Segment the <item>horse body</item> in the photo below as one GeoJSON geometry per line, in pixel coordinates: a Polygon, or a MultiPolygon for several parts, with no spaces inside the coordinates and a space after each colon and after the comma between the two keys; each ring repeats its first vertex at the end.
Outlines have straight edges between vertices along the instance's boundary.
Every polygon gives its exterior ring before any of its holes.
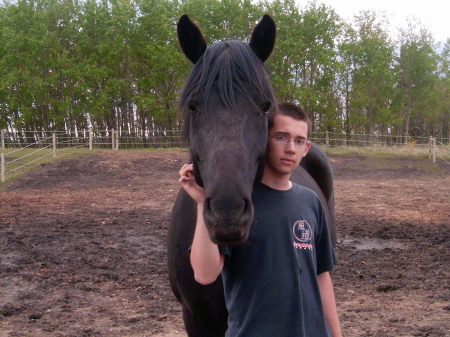
{"type": "MultiPolygon", "coordinates": [[[[205,188],[204,218],[211,240],[218,244],[238,244],[246,241],[253,216],[253,206],[251,200],[251,192],[254,185],[259,183],[262,175],[267,137],[267,110],[277,104],[263,64],[274,47],[276,27],[272,19],[266,15],[255,28],[249,44],[238,41],[227,41],[208,47],[200,30],[185,14],[178,22],[178,33],[180,44],[185,54],[194,64],[180,99],[180,107],[185,113],[184,133],[189,143],[196,181],[205,188]]],[[[212,284],[204,286],[195,281],[188,251],[193,239],[197,215],[197,208],[195,203],[182,188],[173,207],[168,234],[167,254],[170,284],[175,295],[182,305],[183,317],[187,333],[191,337],[223,336],[227,328],[227,310],[225,304],[221,276],[212,284]]],[[[315,171],[317,167],[328,176],[331,171],[328,160],[324,160],[320,148],[314,146],[304,168],[299,166],[293,175],[293,180],[316,191],[327,209],[334,208],[332,196],[332,178],[327,178],[331,185],[324,184],[324,193],[306,169],[313,170],[315,177],[320,179],[323,174],[315,171]]],[[[334,229],[334,211],[327,210],[327,218],[334,229]]]]}
{"type": "Polygon", "coordinates": [[[330,237],[334,246],[337,240],[334,201],[334,195],[332,166],[325,152],[315,143],[311,142],[311,147],[306,156],[302,160],[299,168],[294,171],[290,179],[300,185],[310,188],[316,192],[323,203],[326,215],[330,237]]]}
{"type": "Polygon", "coordinates": [[[224,336],[227,326],[227,321],[228,313],[225,304],[222,281],[220,276],[214,283],[205,286],[200,284],[195,281],[193,271],[190,263],[188,251],[193,239],[197,216],[197,209],[196,204],[183,189],[181,189],[173,207],[168,235],[168,245],[167,247],[169,278],[172,289],[177,299],[182,305],[182,309],[184,324],[187,332],[190,337],[214,337],[224,336]]]}

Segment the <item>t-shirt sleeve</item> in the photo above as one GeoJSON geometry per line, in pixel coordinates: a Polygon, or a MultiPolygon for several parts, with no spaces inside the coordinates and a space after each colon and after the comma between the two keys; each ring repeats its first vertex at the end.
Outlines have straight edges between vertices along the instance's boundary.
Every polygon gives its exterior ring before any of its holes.
{"type": "Polygon", "coordinates": [[[316,250],[317,268],[317,275],[321,274],[321,273],[333,271],[334,267],[338,262],[334,249],[332,245],[331,240],[328,229],[328,225],[322,203],[318,198],[318,224],[319,224],[318,228],[319,232],[315,243],[316,250]]]}

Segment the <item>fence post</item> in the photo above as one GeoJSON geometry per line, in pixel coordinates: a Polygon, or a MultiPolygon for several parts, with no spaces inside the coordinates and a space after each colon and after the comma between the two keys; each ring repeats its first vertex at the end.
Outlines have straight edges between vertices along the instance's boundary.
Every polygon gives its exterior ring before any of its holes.
{"type": "Polygon", "coordinates": [[[0,155],[1,156],[0,163],[0,179],[1,183],[4,183],[5,181],[5,154],[2,152],[0,155]]]}
{"type": "Polygon", "coordinates": [[[93,139],[92,128],[89,128],[89,150],[92,150],[92,145],[93,139]]]}
{"type": "Polygon", "coordinates": [[[54,132],[52,133],[52,137],[53,153],[53,158],[56,158],[56,132],[54,132]]]}
{"type": "Polygon", "coordinates": [[[116,149],[115,148],[115,143],[114,145],[115,141],[114,139],[115,133],[114,128],[112,128],[111,130],[111,134],[112,150],[116,149]]]}
{"type": "Polygon", "coordinates": [[[5,130],[1,129],[3,130],[0,130],[1,136],[1,149],[5,149],[5,130]]]}
{"type": "Polygon", "coordinates": [[[432,158],[432,137],[429,137],[429,141],[428,143],[430,147],[429,146],[429,150],[428,159],[431,160],[432,158]]]}
{"type": "Polygon", "coordinates": [[[330,142],[330,138],[329,131],[326,131],[326,150],[328,153],[328,150],[330,142]]]}
{"type": "Polygon", "coordinates": [[[434,164],[436,161],[436,140],[433,136],[432,141],[432,158],[434,164]]]}

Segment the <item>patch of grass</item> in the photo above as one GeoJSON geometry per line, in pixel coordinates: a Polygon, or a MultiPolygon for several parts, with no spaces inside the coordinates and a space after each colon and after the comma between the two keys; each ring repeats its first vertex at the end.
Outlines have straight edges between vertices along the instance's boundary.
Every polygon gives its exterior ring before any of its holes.
{"type": "MultiPolygon", "coordinates": [[[[321,148],[330,155],[344,155],[365,157],[365,160],[370,160],[370,166],[365,166],[370,170],[376,171],[381,170],[389,170],[404,169],[407,165],[413,170],[415,170],[432,174],[447,176],[450,169],[448,164],[442,161],[434,164],[429,156],[429,146],[421,146],[403,145],[405,146],[387,147],[330,147],[327,149],[324,147],[321,148]]],[[[359,167],[355,159],[355,168],[359,167]]]]}
{"type": "MultiPolygon", "coordinates": [[[[62,159],[73,159],[84,154],[90,154],[101,151],[112,151],[108,149],[94,149],[90,151],[86,148],[81,148],[57,149],[56,154],[56,160],[53,156],[52,147],[38,149],[34,148],[18,149],[14,148],[4,149],[0,149],[5,155],[5,183],[21,177],[31,171],[36,170],[45,165],[62,159]]],[[[150,148],[148,149],[121,149],[118,151],[187,151],[187,148],[150,148]]]]}
{"type": "Polygon", "coordinates": [[[322,147],[323,150],[329,154],[339,154],[346,155],[355,154],[370,157],[417,157],[428,158],[429,150],[430,150],[428,146],[415,146],[406,145],[402,146],[394,146],[386,147],[388,146],[365,147],[330,147],[328,148],[322,147]]]}
{"type": "Polygon", "coordinates": [[[91,153],[93,152],[85,148],[67,149],[57,149],[56,154],[56,158],[53,158],[53,152],[51,147],[39,149],[34,148],[18,149],[4,149],[0,150],[5,154],[5,182],[9,182],[22,176],[31,171],[36,170],[43,166],[56,160],[77,158],[76,157],[82,154],[91,153]]]}
{"type": "Polygon", "coordinates": [[[162,148],[164,147],[162,147],[160,148],[135,148],[137,149],[131,148],[119,148],[119,151],[153,151],[158,152],[158,151],[162,152],[167,151],[177,151],[186,152],[190,149],[182,147],[162,148]]]}

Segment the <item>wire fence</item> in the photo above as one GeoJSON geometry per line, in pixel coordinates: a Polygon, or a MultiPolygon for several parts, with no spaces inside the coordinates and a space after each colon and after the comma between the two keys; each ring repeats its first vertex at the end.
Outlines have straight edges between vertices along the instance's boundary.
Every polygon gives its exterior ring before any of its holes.
{"type": "Polygon", "coordinates": [[[144,134],[140,135],[134,132],[112,130],[85,130],[74,132],[65,132],[53,131],[49,132],[45,131],[39,132],[9,132],[2,130],[1,140],[2,142],[2,149],[9,148],[41,147],[52,142],[51,138],[54,133],[57,139],[57,149],[65,148],[82,147],[84,146],[101,149],[129,149],[162,148],[182,148],[187,146],[183,139],[181,130],[153,130],[144,134]]]}
{"type": "MultiPolygon", "coordinates": [[[[5,182],[5,176],[16,172],[31,164],[38,162],[51,155],[56,158],[56,153],[64,150],[84,148],[89,150],[96,149],[110,149],[114,150],[127,149],[187,148],[187,144],[183,139],[181,130],[154,130],[143,135],[139,135],[135,133],[113,130],[84,130],[70,133],[66,132],[9,132],[1,129],[1,153],[0,172],[1,182],[5,182]]],[[[323,132],[316,132],[311,135],[312,141],[325,147],[401,147],[405,146],[428,150],[430,161],[442,160],[450,165],[450,140],[445,138],[421,137],[409,137],[386,135],[350,134],[323,132]]]]}
{"type": "MultiPolygon", "coordinates": [[[[126,149],[159,148],[170,148],[185,147],[188,145],[182,140],[182,130],[153,130],[140,135],[135,132],[113,130],[83,130],[75,132],[46,131],[34,132],[9,132],[5,130],[1,130],[2,149],[9,148],[40,147],[47,143],[50,144],[52,135],[55,134],[57,138],[57,148],[80,146],[81,147],[89,145],[90,137],[93,148],[111,148],[114,140],[115,148],[126,149]]],[[[383,146],[400,146],[404,145],[415,146],[428,146],[430,137],[419,137],[388,135],[364,134],[353,134],[325,132],[313,132],[310,139],[321,145],[336,146],[353,146],[360,147],[383,146]]],[[[448,146],[450,143],[450,138],[435,138],[440,146],[448,146]]]]}
{"type": "MultiPolygon", "coordinates": [[[[22,168],[39,160],[48,156],[52,154],[52,152],[46,153],[45,154],[45,150],[47,150],[53,146],[51,145],[46,145],[30,152],[29,151],[25,154],[20,157],[16,157],[12,159],[7,163],[10,164],[10,165],[29,157],[35,159],[33,159],[28,160],[25,164],[15,167],[14,171],[22,168]],[[44,154],[37,155],[37,154],[42,152],[44,154]]],[[[26,146],[28,147],[20,148],[18,149],[7,153],[10,156],[15,153],[20,151],[24,152],[27,148],[31,148],[31,146],[26,146]]],[[[5,174],[8,173],[13,173],[11,172],[5,172],[5,174]]]]}
{"type": "Polygon", "coordinates": [[[445,144],[444,144],[438,140],[435,139],[436,147],[435,155],[440,159],[450,165],[450,147],[448,141],[446,146],[445,144]]]}
{"type": "MultiPolygon", "coordinates": [[[[311,134],[311,140],[320,145],[324,145],[332,147],[340,147],[338,146],[347,147],[366,147],[395,146],[400,147],[405,145],[420,148],[429,146],[429,141],[431,137],[420,137],[402,136],[388,135],[366,134],[349,134],[343,133],[321,132],[311,134]]],[[[449,144],[449,139],[440,138],[440,142],[449,144]]]]}

